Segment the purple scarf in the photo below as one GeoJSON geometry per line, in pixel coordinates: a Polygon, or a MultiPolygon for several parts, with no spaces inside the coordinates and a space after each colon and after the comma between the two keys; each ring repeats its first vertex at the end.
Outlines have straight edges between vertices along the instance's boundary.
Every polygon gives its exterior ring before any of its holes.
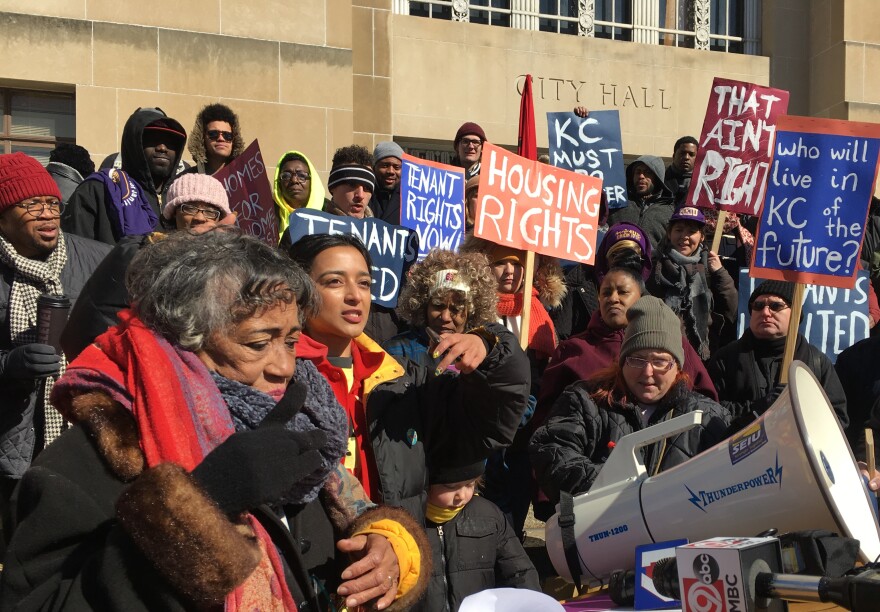
{"type": "Polygon", "coordinates": [[[158,224],[158,217],[144,194],[143,188],[124,171],[111,168],[96,172],[89,176],[86,180],[99,180],[104,184],[106,197],[105,202],[107,213],[113,227],[114,237],[118,240],[124,236],[147,234],[155,230],[158,224]]]}

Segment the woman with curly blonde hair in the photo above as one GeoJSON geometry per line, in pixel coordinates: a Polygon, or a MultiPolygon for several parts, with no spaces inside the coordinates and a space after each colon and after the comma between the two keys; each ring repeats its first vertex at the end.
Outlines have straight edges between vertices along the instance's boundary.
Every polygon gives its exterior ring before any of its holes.
{"type": "Polygon", "coordinates": [[[451,251],[435,250],[428,254],[422,262],[414,265],[398,300],[397,314],[411,325],[411,330],[389,340],[384,347],[387,352],[396,358],[406,358],[434,369],[441,359],[433,359],[429,353],[432,342],[429,334],[435,333],[438,337],[454,333],[462,333],[496,320],[496,307],[497,303],[496,282],[484,254],[476,253],[457,254],[451,251]]]}

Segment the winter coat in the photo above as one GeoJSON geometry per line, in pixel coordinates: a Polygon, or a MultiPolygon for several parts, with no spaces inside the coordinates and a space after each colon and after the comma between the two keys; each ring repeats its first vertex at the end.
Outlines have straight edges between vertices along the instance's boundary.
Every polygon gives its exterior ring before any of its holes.
{"type": "Polygon", "coordinates": [[[391,190],[388,190],[377,187],[370,200],[370,207],[374,213],[375,217],[393,225],[401,225],[400,183],[391,190]]]}
{"type": "Polygon", "coordinates": [[[386,342],[382,343],[383,349],[401,363],[408,360],[426,368],[430,371],[435,369],[443,358],[434,359],[429,353],[430,340],[422,327],[399,334],[386,342]]]}
{"type": "Polygon", "coordinates": [[[397,362],[368,337],[363,334],[352,342],[356,386],[362,381],[362,394],[358,402],[349,391],[344,373],[327,359],[327,347],[303,334],[298,345],[298,357],[312,361],[329,382],[337,398],[354,422],[355,429],[364,432],[370,487],[376,497],[372,501],[403,507],[419,519],[423,519],[428,484],[426,463],[432,451],[442,445],[445,452],[453,453],[465,460],[476,460],[511,443],[527,406],[529,385],[528,361],[512,334],[498,324],[488,324],[482,337],[489,343],[489,353],[478,369],[469,375],[437,375],[410,361],[397,362]]]}
{"type": "MultiPolygon", "coordinates": [[[[558,501],[560,490],[575,495],[587,492],[610,454],[617,440],[626,435],[644,428],[638,405],[617,400],[599,407],[591,397],[586,382],[571,386],[559,397],[545,423],[532,437],[529,449],[537,478],[544,491],[553,502],[558,501]]],[[[637,450],[650,476],[680,464],[724,439],[731,419],[728,411],[715,402],[678,384],[671,388],[657,406],[649,421],[650,425],[698,410],[704,411],[701,425],[662,441],[637,450]]]]}
{"type": "Polygon", "coordinates": [[[129,236],[122,238],[98,266],[83,286],[79,298],[70,311],[68,322],[61,337],[61,343],[68,360],[72,360],[105,331],[118,323],[117,315],[120,311],[129,307],[129,298],[125,283],[125,278],[130,262],[143,246],[150,243],[162,234],[155,233],[145,236],[129,236]]]}
{"type": "Polygon", "coordinates": [[[673,195],[662,179],[665,172],[662,160],[658,157],[647,155],[639,158],[627,166],[626,171],[627,187],[630,199],[625,207],[609,210],[608,221],[609,226],[622,222],[627,222],[635,224],[642,228],[649,239],[653,248],[657,248],[661,240],[665,237],[668,224],[674,210],[674,200],[673,195]],[[644,164],[653,172],[654,193],[643,201],[637,201],[633,189],[633,172],[635,164],[640,162],[644,164]]]}
{"type": "Polygon", "coordinates": [[[689,276],[700,273],[703,285],[710,290],[708,303],[709,309],[704,323],[705,327],[697,332],[690,308],[679,310],[675,298],[679,296],[675,289],[663,283],[660,279],[664,276],[671,282],[678,280],[677,264],[670,257],[669,253],[672,248],[665,239],[655,255],[653,273],[645,283],[649,293],[665,301],[682,320],[684,332],[691,344],[705,362],[717,348],[737,338],[735,330],[738,305],[738,293],[732,278],[723,266],[717,271],[710,271],[708,265],[708,249],[701,245],[699,249],[699,263],[686,265],[689,276]],[[701,351],[700,336],[707,340],[701,351]]]}
{"type": "Polygon", "coordinates": [[[565,283],[567,291],[560,306],[550,311],[550,315],[560,341],[563,341],[586,330],[587,326],[594,311],[598,310],[598,286],[593,265],[578,264],[569,268],[565,274],[565,283]]]}
{"type": "MultiPolygon", "coordinates": [[[[143,149],[143,132],[148,125],[161,119],[174,127],[182,133],[186,133],[181,125],[157,109],[139,109],[126,123],[121,142],[122,168],[141,188],[144,196],[149,203],[157,217],[161,218],[162,199],[173,178],[169,177],[161,187],[155,186],[143,149]]],[[[112,245],[123,237],[116,234],[108,212],[108,206],[112,207],[112,203],[108,202],[105,187],[102,181],[86,178],[72,195],[61,219],[62,230],[112,245]]],[[[182,154],[182,150],[176,152],[173,167],[178,167],[182,154]]]]}
{"type": "MultiPolygon", "coordinates": [[[[185,172],[195,172],[201,174],[206,174],[206,166],[208,161],[208,157],[205,142],[205,129],[207,126],[202,124],[198,117],[189,135],[187,143],[187,148],[195,164],[185,172]]],[[[242,154],[245,149],[244,141],[239,123],[237,121],[231,126],[233,138],[230,156],[226,162],[226,165],[242,154]]]]}
{"type": "MultiPolygon", "coordinates": [[[[0,376],[0,385],[4,390],[3,409],[0,413],[0,477],[20,478],[28,467],[34,454],[37,441],[42,439],[43,407],[42,385],[31,379],[11,380],[0,376]]],[[[108,245],[62,232],[61,239],[65,240],[67,252],[67,261],[61,273],[61,281],[64,292],[74,307],[88,279],[110,250],[108,245]]],[[[14,272],[4,264],[0,262],[0,328],[7,330],[0,338],[0,352],[7,353],[14,347],[9,336],[9,303],[14,272]]]]}
{"type": "MultiPolygon", "coordinates": [[[[255,546],[254,539],[226,518],[186,472],[168,462],[146,470],[133,415],[101,392],[84,394],[73,400],[79,423],[63,434],[38,457],[17,490],[13,511],[12,538],[5,563],[0,592],[0,610],[118,610],[133,611],[194,609],[183,591],[220,599],[248,576],[251,567],[240,560],[255,546]],[[167,559],[167,563],[153,565],[125,531],[134,525],[159,548],[150,552],[153,559],[167,559]],[[190,538],[166,537],[168,533],[187,533],[190,538]],[[193,578],[181,586],[182,576],[193,578]],[[127,498],[124,505],[119,504],[123,492],[127,498]],[[168,515],[174,517],[173,524],[166,524],[168,515]]],[[[298,610],[325,610],[310,575],[327,582],[326,588],[334,592],[342,567],[336,563],[335,541],[360,530],[363,526],[387,518],[401,523],[409,532],[419,534],[419,526],[399,508],[375,508],[355,516],[364,506],[347,484],[342,470],[332,473],[319,496],[311,503],[283,508],[289,527],[266,505],[251,512],[269,534],[284,563],[284,574],[298,610]]],[[[427,583],[426,579],[396,602],[395,610],[412,603],[427,583]]],[[[426,552],[427,541],[419,545],[426,552]]]]}
{"type": "MultiPolygon", "coordinates": [[[[875,429],[875,439],[880,437],[880,370],[877,366],[880,361],[880,336],[875,335],[860,341],[846,349],[837,357],[834,367],[846,396],[846,406],[850,422],[845,432],[856,459],[863,460],[865,456],[865,427],[870,426],[875,429]]],[[[880,459],[880,445],[875,445],[875,452],[880,459]]]]}
{"type": "Polygon", "coordinates": [[[74,191],[83,180],[82,175],[75,169],[69,165],[58,162],[50,162],[46,165],[46,169],[57,185],[62,196],[62,201],[68,203],[74,191]]]}
{"type": "Polygon", "coordinates": [[[442,525],[427,521],[426,531],[433,551],[433,573],[425,599],[413,608],[413,612],[454,612],[458,610],[463,599],[469,595],[491,588],[522,588],[541,591],[537,572],[505,517],[494,503],[475,495],[454,518],[442,525]]]}
{"type": "MultiPolygon", "coordinates": [[[[614,330],[607,326],[601,317],[600,313],[597,309],[593,314],[586,332],[561,343],[549,365],[544,372],[535,419],[541,421],[568,385],[589,378],[598,371],[611,365],[617,360],[624,335],[625,329],[614,330]]],[[[691,387],[697,392],[715,401],[719,398],[711,379],[702,362],[687,340],[683,338],[682,343],[685,356],[683,370],[688,375],[691,387]]]]}
{"type": "MultiPolygon", "coordinates": [[[[717,388],[721,404],[725,406],[734,417],[745,417],[739,421],[743,424],[749,420],[753,413],[761,414],[770,407],[778,394],[777,383],[784,350],[784,340],[767,342],[756,338],[749,328],[741,338],[719,349],[708,362],[707,368],[717,388]],[[769,375],[760,368],[757,360],[762,358],[762,347],[769,347],[763,354],[771,359],[769,375]]],[[[849,422],[846,396],[840,380],[830,360],[816,347],[810,344],[802,335],[798,334],[794,355],[794,359],[802,361],[814,374],[823,388],[842,427],[846,429],[849,422]]]]}
{"type": "Polygon", "coordinates": [[[664,183],[673,195],[675,206],[679,207],[683,205],[688,193],[692,179],[692,174],[684,174],[673,165],[671,164],[665,168],[664,183]]]}

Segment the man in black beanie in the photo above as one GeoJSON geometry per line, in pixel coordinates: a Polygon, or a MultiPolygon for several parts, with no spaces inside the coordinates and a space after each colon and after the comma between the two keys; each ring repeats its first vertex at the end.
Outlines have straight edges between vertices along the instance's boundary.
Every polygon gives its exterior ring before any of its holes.
{"type": "MultiPolygon", "coordinates": [[[[786,386],[778,382],[789,325],[795,284],[776,280],[768,280],[757,286],[748,300],[750,315],[749,326],[738,340],[723,347],[713,354],[706,367],[717,388],[720,403],[729,409],[737,421],[737,426],[743,426],[770,408],[786,386]]],[[[793,358],[801,361],[811,370],[823,387],[842,427],[846,429],[849,422],[844,391],[831,362],[820,349],[809,343],[802,335],[798,334],[793,358]]]]}

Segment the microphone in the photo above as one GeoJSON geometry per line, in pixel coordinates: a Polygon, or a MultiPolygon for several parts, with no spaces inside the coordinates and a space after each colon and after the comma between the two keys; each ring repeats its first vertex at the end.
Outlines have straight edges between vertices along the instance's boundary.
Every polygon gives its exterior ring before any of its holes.
{"type": "MultiPolygon", "coordinates": [[[[880,599],[880,574],[875,563],[859,569],[859,573],[835,578],[771,572],[768,562],[755,558],[743,577],[742,588],[734,589],[737,581],[728,574],[723,581],[726,586],[720,593],[712,593],[706,580],[698,581],[697,586],[689,589],[682,599],[679,578],[680,559],[669,557],[656,562],[653,572],[653,584],[659,594],[676,599],[681,599],[684,610],[697,609],[701,601],[712,601],[719,612],[723,610],[743,609],[742,604],[738,608],[727,604],[735,603],[724,597],[734,594],[734,590],[742,595],[748,594],[750,601],[745,602],[745,610],[765,609],[769,600],[832,603],[845,609],[857,612],[869,612],[875,610],[880,599]]],[[[695,558],[701,567],[711,567],[714,559],[710,554],[704,553],[695,558]]],[[[682,571],[688,572],[686,564],[682,571]]]]}

